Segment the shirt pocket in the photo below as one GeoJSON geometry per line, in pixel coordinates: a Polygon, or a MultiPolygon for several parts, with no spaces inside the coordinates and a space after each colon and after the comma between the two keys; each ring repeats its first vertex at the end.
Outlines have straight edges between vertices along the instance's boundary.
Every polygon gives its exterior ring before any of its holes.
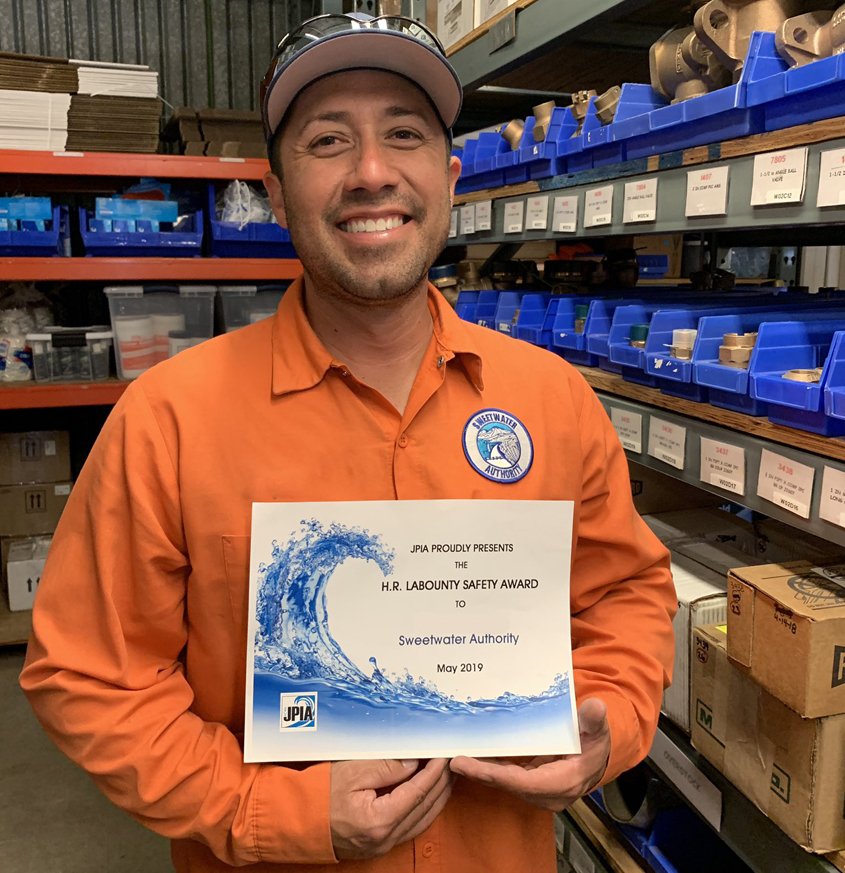
{"type": "Polygon", "coordinates": [[[249,622],[249,590],[250,536],[222,536],[223,557],[236,641],[238,664],[246,663],[247,637],[249,622]]]}

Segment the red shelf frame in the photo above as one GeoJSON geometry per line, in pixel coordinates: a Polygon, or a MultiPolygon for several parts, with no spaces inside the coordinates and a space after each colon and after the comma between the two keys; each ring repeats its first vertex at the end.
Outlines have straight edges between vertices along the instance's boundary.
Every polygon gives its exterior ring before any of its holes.
{"type": "Polygon", "coordinates": [[[86,258],[39,257],[35,258],[0,258],[0,281],[81,281],[130,282],[158,280],[163,281],[209,282],[226,281],[259,281],[266,282],[291,280],[299,277],[303,271],[300,261],[293,259],[183,258],[86,258]]]}
{"type": "Polygon", "coordinates": [[[255,158],[196,157],[176,155],[31,151],[17,150],[0,150],[0,174],[32,175],[92,176],[221,179],[261,180],[269,168],[268,160],[255,158]]]}
{"type": "Polygon", "coordinates": [[[130,383],[112,380],[102,382],[39,384],[33,382],[0,386],[0,408],[4,410],[107,405],[114,405],[126,389],[130,383]]]}

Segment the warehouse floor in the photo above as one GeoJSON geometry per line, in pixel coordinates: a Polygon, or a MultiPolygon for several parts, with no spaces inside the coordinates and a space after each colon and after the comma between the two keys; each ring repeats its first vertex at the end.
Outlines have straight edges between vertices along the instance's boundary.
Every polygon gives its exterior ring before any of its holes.
{"type": "Polygon", "coordinates": [[[18,677],[23,665],[25,650],[23,646],[0,649],[0,832],[0,856],[4,873],[139,873],[165,873],[172,870],[167,841],[142,827],[104,798],[85,774],[63,756],[41,730],[18,685],[18,677]]]}

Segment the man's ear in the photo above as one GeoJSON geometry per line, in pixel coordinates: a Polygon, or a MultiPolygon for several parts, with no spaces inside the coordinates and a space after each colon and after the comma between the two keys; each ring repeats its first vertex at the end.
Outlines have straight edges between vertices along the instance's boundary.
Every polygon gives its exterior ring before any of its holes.
{"type": "Polygon", "coordinates": [[[448,171],[450,194],[450,202],[454,202],[455,188],[461,172],[462,167],[460,159],[453,155],[450,160],[448,171]]]}
{"type": "Polygon", "coordinates": [[[263,182],[268,194],[273,211],[279,225],[288,228],[281,181],[271,170],[263,177],[263,182]]]}

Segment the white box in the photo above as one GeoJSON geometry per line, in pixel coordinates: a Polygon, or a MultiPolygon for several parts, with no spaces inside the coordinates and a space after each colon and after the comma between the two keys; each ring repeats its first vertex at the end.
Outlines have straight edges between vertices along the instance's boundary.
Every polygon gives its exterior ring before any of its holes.
{"type": "Polygon", "coordinates": [[[437,35],[446,50],[472,32],[474,23],[474,0],[439,0],[437,10],[437,35]]]}
{"type": "Polygon", "coordinates": [[[475,27],[477,28],[516,2],[516,0],[476,0],[475,7],[475,27]]]}
{"type": "Polygon", "coordinates": [[[52,537],[32,537],[12,543],[9,549],[6,571],[9,607],[11,611],[32,610],[36,592],[44,567],[52,537]]]}

